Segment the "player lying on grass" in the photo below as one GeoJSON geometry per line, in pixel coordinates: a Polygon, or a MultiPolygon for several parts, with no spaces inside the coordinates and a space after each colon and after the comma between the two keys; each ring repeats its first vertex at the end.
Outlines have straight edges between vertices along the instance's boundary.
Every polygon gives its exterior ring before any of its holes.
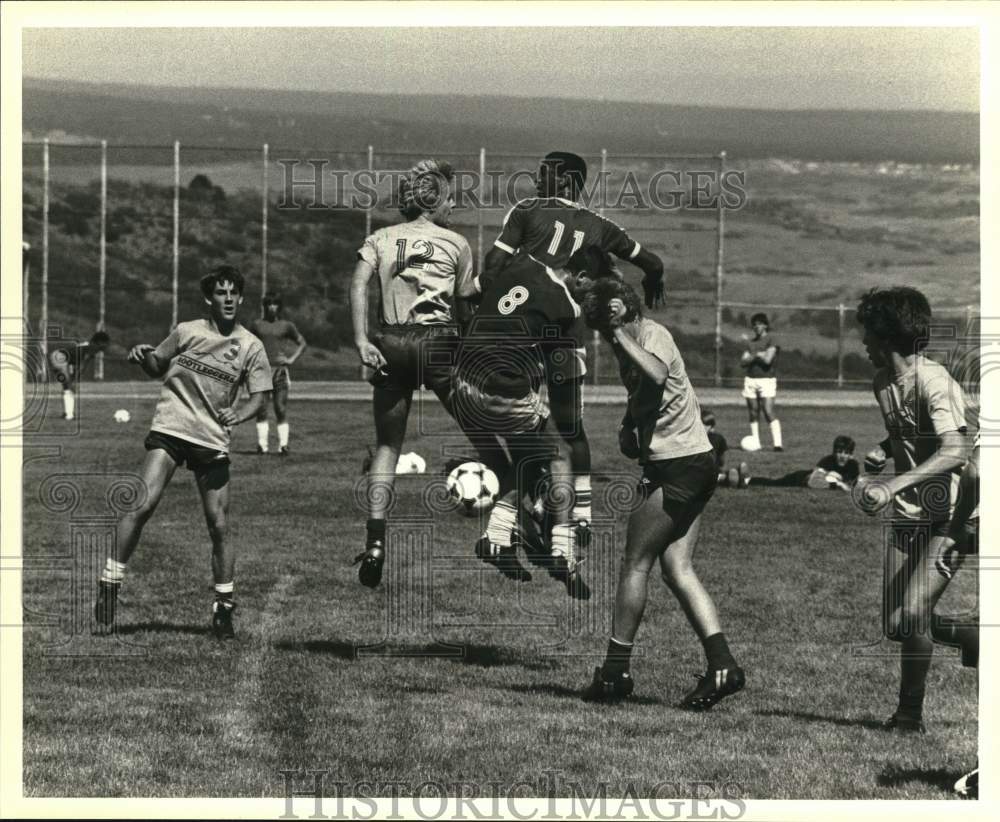
{"type": "Polygon", "coordinates": [[[857,316],[864,329],[864,346],[876,370],[873,388],[886,428],[896,473],[893,477],[863,476],[854,488],[858,506],[871,515],[891,506],[891,530],[885,545],[882,608],[883,631],[888,639],[901,643],[901,675],[898,706],[884,728],[900,732],[923,732],[922,712],[926,680],[933,653],[933,641],[955,639],[933,615],[934,607],[949,583],[949,577],[933,571],[934,561],[949,533],[949,522],[958,491],[959,475],[967,460],[966,396],[944,367],[921,354],[927,343],[931,311],[925,295],[911,287],[896,287],[869,291],[858,305],[857,316]]]}
{"type": "Polygon", "coordinates": [[[477,543],[476,552],[483,560],[497,566],[505,575],[523,581],[531,578],[518,559],[513,537],[521,501],[541,469],[548,465],[550,476],[547,508],[552,519],[550,565],[553,575],[564,582],[571,597],[586,599],[590,593],[580,574],[576,542],[578,535],[570,520],[572,482],[568,462],[560,452],[561,439],[548,422],[548,411],[539,393],[547,369],[573,355],[574,343],[568,332],[581,311],[572,294],[577,287],[577,276],[568,270],[557,272],[524,254],[490,281],[484,289],[478,310],[461,343],[454,381],[455,411],[465,427],[494,431],[503,436],[512,457],[512,466],[500,479],[500,496],[491,512],[486,531],[477,543]]]}
{"type": "MultiPolygon", "coordinates": [[[[621,227],[577,202],[583,193],[587,175],[587,163],[575,153],[557,151],[550,153],[541,161],[536,182],[537,196],[519,201],[505,216],[502,230],[485,260],[485,269],[480,278],[483,289],[517,256],[526,254],[554,270],[561,270],[573,254],[583,248],[594,246],[633,263],[644,272],[643,286],[647,305],[663,304],[663,265],[661,260],[632,239],[621,227]]],[[[591,456],[589,442],[583,424],[583,384],[586,371],[586,328],[578,321],[573,332],[577,340],[575,355],[550,365],[546,373],[548,394],[553,423],[570,447],[575,493],[573,516],[582,540],[586,540],[592,515],[591,456]]]]}
{"type": "MultiPolygon", "coordinates": [[[[430,159],[417,163],[398,184],[399,209],[408,222],[382,228],[366,238],[358,253],[351,289],[351,309],[355,343],[362,363],[372,369],[373,401],[376,447],[368,472],[367,516],[365,549],[356,556],[360,583],[373,589],[380,583],[385,560],[387,512],[391,504],[397,463],[405,437],[413,393],[421,384],[433,391],[449,413],[455,416],[451,407],[451,371],[458,337],[451,304],[454,297],[458,311],[474,292],[471,249],[464,237],[446,227],[454,202],[452,190],[453,173],[450,165],[430,159]],[[367,285],[377,272],[380,285],[380,331],[369,337],[367,285]]],[[[470,436],[482,462],[500,476],[506,473],[508,460],[494,434],[482,432],[470,436]]]]}
{"type": "Polygon", "coordinates": [[[75,391],[77,379],[98,354],[106,351],[110,343],[110,336],[105,331],[96,331],[87,343],[60,345],[49,352],[48,359],[51,375],[62,385],[63,419],[73,420],[75,416],[76,395],[75,391]]]}
{"type": "MultiPolygon", "coordinates": [[[[262,318],[253,319],[248,328],[262,341],[272,369],[273,402],[277,428],[280,456],[289,456],[290,427],[286,412],[291,381],[289,369],[300,357],[307,347],[306,341],[293,322],[281,318],[282,302],[281,296],[275,293],[264,294],[261,302],[262,318]],[[283,348],[285,341],[292,341],[297,348],[289,355],[283,348]]],[[[257,452],[264,455],[268,452],[269,427],[268,418],[268,398],[264,399],[258,412],[256,424],[258,441],[257,452]]]]}
{"type": "Polygon", "coordinates": [[[212,543],[212,562],[215,596],[212,621],[213,632],[221,639],[233,639],[235,547],[227,538],[230,468],[229,451],[232,428],[254,417],[267,392],[272,388],[270,366],[260,340],[237,321],[238,309],[243,300],[244,280],[237,268],[223,264],[201,279],[201,290],[209,311],[209,318],[180,323],[158,347],[142,343],[132,348],[127,357],[152,378],[163,378],[163,385],[145,444],[146,454],[142,469],[145,497],[139,509],[122,517],[117,526],[115,553],[108,557],[99,585],[95,614],[99,627],[111,626],[115,618],[117,597],[129,562],[143,529],[155,510],[178,465],[186,465],[194,474],[212,543]],[[250,397],[237,401],[241,387],[246,387],[250,397]]]}
{"type": "Polygon", "coordinates": [[[854,440],[846,435],[838,435],[833,442],[831,453],[820,458],[814,468],[797,470],[776,478],[750,476],[746,462],[740,465],[737,487],[761,486],[780,487],[806,487],[816,489],[838,489],[850,492],[860,476],[860,466],[853,456],[856,445],[854,440]]]}
{"type": "Polygon", "coordinates": [[[629,669],[632,649],[646,603],[648,576],[658,559],[664,579],[702,643],[707,659],[707,672],[679,704],[689,710],[707,710],[724,697],[743,689],[746,677],[729,650],[714,603],[693,569],[692,560],[698,537],[701,515],[716,486],[717,472],[711,445],[700,417],[700,410],[680,353],[666,328],[643,317],[638,297],[627,284],[607,278],[593,285],[583,300],[586,322],[612,344],[628,394],[627,410],[618,435],[622,454],[640,462],[643,472],[638,490],[643,502],[630,514],[625,549],[615,600],[613,629],[603,666],[597,668],[583,698],[611,702],[629,696],[635,686],[629,669]]]}

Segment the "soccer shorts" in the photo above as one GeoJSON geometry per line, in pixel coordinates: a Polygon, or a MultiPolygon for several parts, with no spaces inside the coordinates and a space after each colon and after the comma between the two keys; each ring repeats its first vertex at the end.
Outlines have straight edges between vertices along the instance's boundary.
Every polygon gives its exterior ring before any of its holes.
{"type": "Polygon", "coordinates": [[[699,516],[714,493],[718,477],[712,450],[697,454],[670,459],[646,462],[643,466],[643,473],[639,483],[638,491],[645,499],[658,490],[662,491],[663,509],[675,523],[674,538],[685,536],[692,523],[699,516]]]}
{"type": "Polygon", "coordinates": [[[772,399],[776,397],[777,381],[775,377],[745,377],[742,393],[742,397],[746,399],[772,399]]]}
{"type": "Polygon", "coordinates": [[[524,397],[507,397],[489,393],[483,391],[456,373],[452,383],[452,408],[456,417],[467,430],[487,431],[501,435],[515,435],[540,430],[548,416],[548,410],[538,391],[530,390],[524,397]]]}
{"type": "Polygon", "coordinates": [[[287,391],[291,385],[291,381],[289,369],[288,365],[277,365],[272,367],[272,390],[283,390],[287,391]]]}
{"type": "Polygon", "coordinates": [[[386,361],[386,366],[373,374],[369,381],[375,386],[400,391],[411,391],[423,386],[438,393],[447,393],[450,387],[458,340],[457,330],[454,326],[415,324],[399,326],[387,326],[372,338],[372,343],[379,349],[386,361]]]}
{"type": "Polygon", "coordinates": [[[156,431],[150,431],[145,440],[144,444],[147,451],[159,449],[165,451],[177,465],[186,465],[190,470],[198,472],[205,471],[230,464],[229,454],[224,451],[192,443],[172,435],[156,431]]]}

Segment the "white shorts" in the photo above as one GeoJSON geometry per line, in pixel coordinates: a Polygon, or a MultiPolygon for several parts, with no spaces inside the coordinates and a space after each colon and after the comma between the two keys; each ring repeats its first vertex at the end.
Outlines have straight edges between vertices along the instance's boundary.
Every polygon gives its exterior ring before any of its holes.
{"type": "Polygon", "coordinates": [[[765,378],[757,378],[745,377],[742,393],[742,397],[746,399],[772,399],[776,397],[777,382],[775,377],[765,378]]]}

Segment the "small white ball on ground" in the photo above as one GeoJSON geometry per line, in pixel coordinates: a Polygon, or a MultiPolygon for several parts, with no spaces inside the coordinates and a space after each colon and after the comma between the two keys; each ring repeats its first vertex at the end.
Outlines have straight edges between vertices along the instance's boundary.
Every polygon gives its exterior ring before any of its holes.
{"type": "Polygon", "coordinates": [[[114,412],[114,420],[119,423],[125,423],[130,422],[131,416],[128,410],[124,409],[120,409],[114,412]]]}
{"type": "Polygon", "coordinates": [[[762,448],[759,440],[751,435],[747,435],[741,439],[740,444],[741,451],[758,451],[762,448]]]}

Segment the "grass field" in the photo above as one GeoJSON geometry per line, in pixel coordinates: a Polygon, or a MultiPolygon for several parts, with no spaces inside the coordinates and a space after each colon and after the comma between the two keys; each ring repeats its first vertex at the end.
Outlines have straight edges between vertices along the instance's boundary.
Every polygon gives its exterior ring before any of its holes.
{"type": "MultiPolygon", "coordinates": [[[[612,708],[584,705],[578,698],[609,634],[612,584],[626,519],[610,507],[638,472],[616,453],[615,435],[620,408],[592,407],[586,420],[593,447],[598,538],[585,567],[595,596],[582,608],[541,571],[526,586],[509,582],[470,557],[479,524],[450,513],[428,514],[423,493],[443,468],[442,440],[431,431],[452,431],[439,407],[427,406],[405,447],[427,457],[429,475],[399,478],[392,559],[380,590],[361,588],[350,560],[363,544],[364,520],[354,493],[372,427],[367,403],[292,402],[293,457],[255,456],[252,424],[235,434],[232,533],[239,545],[237,642],[220,646],[209,633],[209,545],[192,479],[178,471],[130,564],[118,636],[99,640],[70,632],[75,600],[88,609],[96,578],[78,570],[78,590],[64,560],[71,547],[101,546],[110,486],[139,468],[152,402],[84,399],[78,434],[54,438],[60,453],[25,450],[25,609],[24,682],[24,784],[30,796],[284,796],[283,769],[328,770],[330,780],[419,783],[536,781],[546,769],[592,793],[602,781],[618,796],[626,780],[647,791],[656,784],[706,782],[744,798],[948,798],[952,781],[975,764],[977,741],[975,677],[949,649],[940,649],[930,675],[926,737],[896,739],[876,727],[894,709],[899,670],[894,646],[879,642],[880,522],[861,516],[842,493],[773,488],[719,490],[707,509],[696,566],[717,601],[733,650],[749,673],[748,690],[701,716],[672,708],[703,668],[701,649],[666,589],[654,575],[635,666],[637,700],[612,708]],[[79,504],[53,489],[59,473],[80,488],[79,504]],[[111,413],[124,405],[134,409],[131,424],[114,425],[111,413]]],[[[784,410],[786,452],[747,455],[756,474],[775,475],[814,463],[838,432],[851,432],[863,450],[883,436],[873,410],[784,410]]],[[[957,611],[975,601],[975,578],[966,572],[949,589],[940,611],[957,611]]],[[[738,409],[718,409],[720,429],[735,445],[746,423],[738,409]]],[[[64,432],[66,422],[50,418],[42,432],[64,432]]]]}

